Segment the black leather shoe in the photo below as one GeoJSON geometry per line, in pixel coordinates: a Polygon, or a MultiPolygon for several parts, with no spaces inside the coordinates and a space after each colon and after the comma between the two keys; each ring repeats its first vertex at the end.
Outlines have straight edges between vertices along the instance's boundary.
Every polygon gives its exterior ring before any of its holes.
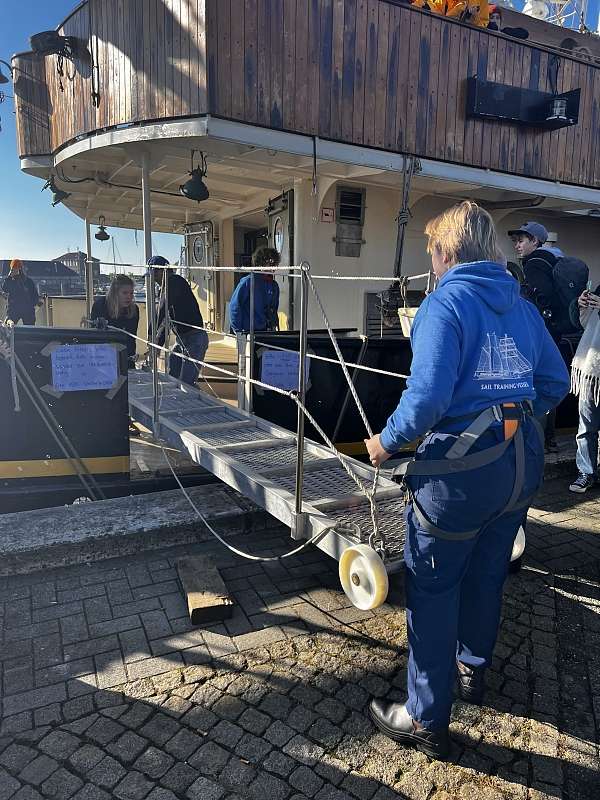
{"type": "Polygon", "coordinates": [[[471,704],[478,705],[482,705],[485,689],[485,667],[475,668],[459,663],[457,671],[458,673],[458,693],[461,700],[471,704]]]}
{"type": "Polygon", "coordinates": [[[447,729],[440,731],[432,731],[424,729],[417,729],[404,704],[383,701],[375,698],[369,706],[369,712],[372,720],[379,729],[388,736],[401,744],[413,747],[436,759],[443,760],[447,757],[449,746],[447,729]]]}

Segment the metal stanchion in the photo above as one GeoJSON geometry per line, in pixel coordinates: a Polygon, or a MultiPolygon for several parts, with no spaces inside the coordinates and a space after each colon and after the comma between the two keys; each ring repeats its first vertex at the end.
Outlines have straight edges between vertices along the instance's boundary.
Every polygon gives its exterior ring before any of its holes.
{"type": "MultiPolygon", "coordinates": [[[[157,329],[154,275],[151,267],[146,273],[146,302],[147,318],[149,323],[151,344],[150,349],[150,362],[153,380],[153,432],[156,438],[159,433],[159,423],[158,360],[156,347],[157,329]]],[[[149,175],[149,155],[145,151],[142,155],[141,167],[142,187],[142,199],[144,242],[145,259],[147,264],[152,255],[151,220],[151,205],[149,175]]]]}
{"type": "MultiPolygon", "coordinates": [[[[304,407],[306,397],[306,361],[308,330],[307,322],[308,302],[308,283],[305,270],[309,268],[308,264],[303,262],[301,276],[300,327],[299,344],[298,397],[304,407]]],[[[292,533],[292,538],[297,539],[304,538],[303,526],[301,521],[303,488],[304,462],[304,429],[305,419],[303,410],[299,406],[297,418],[297,447],[295,493],[295,527],[292,533]]]]}
{"type": "Polygon", "coordinates": [[[86,248],[87,252],[85,266],[85,279],[86,301],[86,318],[88,321],[91,317],[91,310],[93,305],[94,299],[93,266],[92,255],[92,245],[90,223],[86,217],[85,221],[86,239],[86,248]]]}
{"type": "Polygon", "coordinates": [[[164,301],[164,318],[165,336],[164,345],[166,349],[165,358],[165,374],[170,374],[170,318],[169,295],[169,269],[163,270],[162,298],[164,301]]]}
{"type": "MultiPolygon", "coordinates": [[[[250,276],[250,328],[248,344],[249,353],[247,371],[248,378],[253,379],[253,362],[255,338],[255,321],[254,317],[255,311],[255,273],[251,271],[250,276]]],[[[247,410],[252,414],[253,408],[253,395],[252,384],[248,382],[248,394],[247,410]]]]}

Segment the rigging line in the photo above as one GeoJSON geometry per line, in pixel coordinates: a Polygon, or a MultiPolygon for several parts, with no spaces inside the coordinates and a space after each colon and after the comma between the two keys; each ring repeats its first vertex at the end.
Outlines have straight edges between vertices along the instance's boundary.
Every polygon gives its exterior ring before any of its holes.
{"type": "Polygon", "coordinates": [[[85,482],[89,480],[92,490],[87,489],[94,499],[107,499],[92,473],[88,469],[70,440],[50,410],[44,399],[23,366],[19,361],[17,356],[17,369],[21,371],[21,379],[25,390],[37,411],[43,418],[45,423],[65,456],[73,465],[84,486],[85,482]]]}
{"type": "MultiPolygon", "coordinates": [[[[380,466],[375,467],[373,486],[370,490],[342,455],[300,399],[297,392],[291,392],[279,390],[279,393],[291,398],[323,439],[333,454],[337,457],[348,476],[352,479],[367,498],[370,508],[373,531],[368,542],[374,549],[378,549],[376,543],[380,544],[380,549],[385,550],[385,540],[379,529],[379,518],[376,500],[376,494],[380,473],[380,466]]],[[[370,438],[374,437],[373,432],[351,378],[317,290],[310,277],[310,266],[307,261],[302,263],[301,268],[306,276],[314,296],[318,304],[331,340],[350,389],[353,398],[370,438]]],[[[244,376],[240,378],[252,384],[267,386],[254,379],[244,376]]],[[[205,363],[187,356],[188,361],[199,363],[204,367],[205,363]]],[[[165,351],[165,348],[149,342],[151,346],[165,351]]],[[[223,372],[228,373],[224,370],[216,370],[223,372]]]]}
{"type": "MultiPolygon", "coordinates": [[[[344,362],[350,367],[399,379],[406,379],[410,376],[363,365],[357,364],[353,362],[344,362]]],[[[237,339],[236,335],[214,330],[204,327],[182,322],[171,318],[171,323],[182,325],[197,330],[205,331],[206,333],[221,336],[227,338],[237,339]]],[[[265,342],[256,341],[255,344],[277,351],[293,353],[297,354],[298,351],[265,342]]],[[[307,353],[306,357],[312,359],[329,363],[336,365],[341,366],[338,360],[328,357],[322,356],[312,353],[307,353]]]]}
{"type": "MultiPolygon", "coordinates": [[[[319,294],[310,274],[310,266],[307,261],[303,266],[305,275],[314,297],[319,307],[330,338],[347,382],[348,386],[367,431],[369,438],[373,438],[373,432],[345,362],[319,294]]],[[[364,486],[363,490],[369,502],[373,527],[373,532],[368,543],[376,550],[376,541],[380,543],[381,549],[385,550],[385,540],[379,529],[379,514],[376,499],[376,495],[380,474],[380,466],[376,466],[375,470],[372,489],[370,491],[364,486]]]]}
{"type": "MultiPolygon", "coordinates": [[[[175,264],[168,265],[152,265],[152,269],[174,270],[185,269],[192,269],[207,272],[223,272],[258,273],[262,272],[269,273],[282,273],[282,277],[299,278],[300,265],[259,267],[218,267],[214,266],[192,267],[185,267],[175,264]]],[[[394,281],[394,275],[381,276],[343,275],[327,275],[311,274],[313,280],[327,280],[361,282],[387,282],[394,281]]],[[[147,270],[148,264],[115,263],[115,262],[100,261],[100,265],[113,266],[121,266],[147,270]]],[[[415,275],[405,276],[407,281],[411,281],[429,278],[431,271],[415,275]]]]}
{"type": "Polygon", "coordinates": [[[160,440],[158,442],[166,462],[174,478],[185,497],[197,516],[213,536],[230,551],[239,556],[251,561],[260,562],[276,562],[293,556],[301,552],[317,542],[332,529],[327,528],[316,536],[307,540],[301,545],[290,551],[280,555],[271,557],[263,557],[248,553],[235,547],[222,538],[200,511],[179,478],[169,458],[165,448],[160,440]]]}
{"type": "MultiPolygon", "coordinates": [[[[290,399],[299,407],[316,430],[351,478],[368,498],[368,490],[360,477],[354,474],[351,466],[347,461],[347,457],[338,450],[310,412],[299,399],[297,393],[281,389],[250,377],[239,375],[216,365],[196,359],[180,352],[179,358],[198,365],[208,367],[214,371],[230,376],[247,383],[265,388],[290,399]]],[[[109,325],[106,329],[119,331],[134,339],[142,342],[164,353],[168,352],[167,348],[149,341],[123,330],[109,325]]]]}

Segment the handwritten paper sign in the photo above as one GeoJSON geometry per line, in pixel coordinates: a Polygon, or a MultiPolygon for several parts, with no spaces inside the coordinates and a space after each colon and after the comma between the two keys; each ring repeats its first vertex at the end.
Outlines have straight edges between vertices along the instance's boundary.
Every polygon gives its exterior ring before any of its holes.
{"type": "MultiPolygon", "coordinates": [[[[262,356],[261,381],[269,385],[288,391],[294,391],[298,390],[299,353],[276,351],[265,351],[262,356]]],[[[310,359],[306,358],[305,374],[307,383],[310,369],[310,359]]]]}
{"type": "Polygon", "coordinates": [[[56,348],[51,355],[53,386],[55,390],[61,392],[95,390],[107,390],[113,387],[117,381],[118,377],[117,352],[113,346],[108,344],[78,344],[76,345],[64,345],[56,348]]]}

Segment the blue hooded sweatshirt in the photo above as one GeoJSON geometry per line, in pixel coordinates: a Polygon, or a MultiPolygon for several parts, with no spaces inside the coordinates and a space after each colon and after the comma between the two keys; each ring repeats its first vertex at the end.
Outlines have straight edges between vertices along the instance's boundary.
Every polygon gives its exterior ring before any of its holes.
{"type": "MultiPolygon", "coordinates": [[[[279,302],[279,287],[276,281],[259,274],[255,274],[254,328],[258,331],[271,330],[275,329],[277,324],[277,314],[279,302]]],[[[250,330],[250,292],[251,276],[247,274],[238,284],[230,300],[230,317],[231,327],[235,333],[250,330]]]]}
{"type": "Polygon", "coordinates": [[[426,298],[415,317],[411,335],[413,354],[410,376],[397,408],[389,419],[380,439],[385,451],[392,453],[429,431],[444,418],[467,416],[503,402],[533,401],[535,416],[542,415],[557,405],[568,392],[570,384],[568,370],[536,307],[520,297],[518,283],[501,264],[484,261],[459,265],[444,274],[435,291],[426,298]]]}

